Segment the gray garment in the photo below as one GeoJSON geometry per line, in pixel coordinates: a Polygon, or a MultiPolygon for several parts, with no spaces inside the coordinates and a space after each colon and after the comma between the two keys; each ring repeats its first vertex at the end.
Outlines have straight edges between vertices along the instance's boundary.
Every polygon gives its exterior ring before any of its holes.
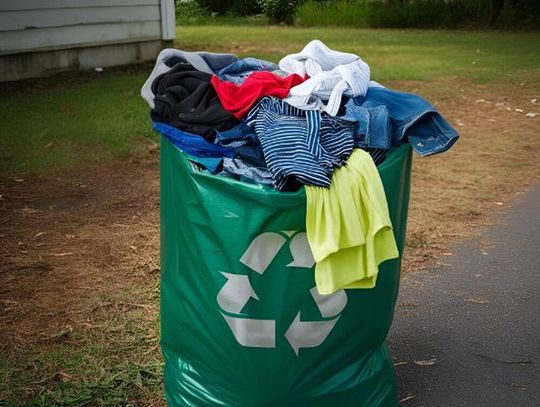
{"type": "Polygon", "coordinates": [[[212,74],[237,61],[237,57],[231,54],[223,54],[203,52],[190,52],[174,49],[164,49],[158,55],[154,68],[141,88],[141,95],[153,110],[154,106],[154,95],[152,91],[152,84],[156,77],[169,71],[179,59],[192,65],[196,70],[212,74]]]}
{"type": "Polygon", "coordinates": [[[223,158],[223,172],[237,176],[238,176],[241,181],[247,181],[251,180],[255,183],[260,184],[273,185],[274,181],[270,172],[267,168],[254,167],[250,165],[239,159],[223,158]]]}

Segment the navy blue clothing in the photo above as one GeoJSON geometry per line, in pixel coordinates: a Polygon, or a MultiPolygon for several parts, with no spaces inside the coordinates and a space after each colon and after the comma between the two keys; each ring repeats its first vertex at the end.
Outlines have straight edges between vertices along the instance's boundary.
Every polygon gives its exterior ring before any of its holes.
{"type": "Polygon", "coordinates": [[[254,129],[248,126],[244,120],[238,125],[231,129],[224,131],[217,131],[215,138],[214,143],[218,144],[222,146],[231,147],[236,147],[248,145],[254,145],[259,144],[259,142],[254,130],[254,129]]]}
{"type": "Polygon", "coordinates": [[[223,158],[228,158],[242,161],[242,166],[250,165],[260,170],[266,168],[266,164],[261,147],[256,138],[255,142],[248,145],[244,143],[238,147],[224,146],[208,142],[198,135],[191,134],[164,123],[154,122],[153,129],[169,139],[177,148],[186,153],[195,161],[206,168],[213,173],[221,171],[223,158]]]}
{"type": "Polygon", "coordinates": [[[168,138],[176,147],[194,157],[203,158],[219,158],[226,157],[233,158],[235,153],[233,148],[224,147],[208,142],[199,135],[191,134],[164,123],[154,122],[152,128],[168,138]]]}
{"type": "Polygon", "coordinates": [[[240,159],[246,163],[255,167],[266,168],[266,164],[260,142],[253,127],[248,126],[246,122],[242,121],[239,125],[229,130],[216,132],[216,137],[214,143],[224,147],[234,148],[235,156],[236,159],[240,159]]]}

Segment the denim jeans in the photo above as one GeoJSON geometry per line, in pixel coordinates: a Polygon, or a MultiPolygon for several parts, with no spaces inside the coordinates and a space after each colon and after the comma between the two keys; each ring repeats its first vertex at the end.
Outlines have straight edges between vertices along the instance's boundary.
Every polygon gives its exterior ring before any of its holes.
{"type": "Polygon", "coordinates": [[[459,135],[430,103],[417,95],[394,91],[384,88],[370,87],[365,96],[353,98],[346,105],[345,119],[358,121],[358,145],[364,147],[381,148],[388,149],[392,146],[396,146],[408,141],[416,152],[423,157],[447,151],[458,139],[459,135]]]}
{"type": "Polygon", "coordinates": [[[216,131],[216,135],[214,143],[224,147],[238,147],[246,145],[254,145],[259,143],[259,142],[254,130],[245,123],[243,120],[240,124],[228,130],[224,131],[216,131]]]}
{"type": "Polygon", "coordinates": [[[223,158],[223,172],[232,175],[238,180],[246,182],[259,184],[272,185],[274,182],[271,172],[267,168],[254,166],[240,159],[236,159],[223,158]]]}
{"type": "Polygon", "coordinates": [[[341,118],[357,122],[357,131],[355,139],[355,146],[363,148],[373,148],[386,150],[390,149],[392,142],[392,124],[386,106],[378,106],[370,108],[362,107],[355,104],[353,99],[350,99],[345,106],[346,108],[346,115],[341,118]]]}
{"type": "Polygon", "coordinates": [[[232,82],[238,85],[244,82],[245,79],[252,73],[256,71],[276,71],[279,69],[277,65],[271,62],[250,57],[247,57],[236,61],[218,71],[217,74],[220,78],[220,79],[232,82]]]}

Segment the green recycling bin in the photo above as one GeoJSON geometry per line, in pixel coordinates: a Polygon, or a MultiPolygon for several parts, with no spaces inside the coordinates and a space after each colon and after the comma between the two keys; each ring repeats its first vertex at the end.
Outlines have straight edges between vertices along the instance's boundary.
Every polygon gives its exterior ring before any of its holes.
{"type": "MultiPolygon", "coordinates": [[[[372,289],[341,290],[329,296],[320,296],[315,288],[313,259],[305,235],[306,196],[303,188],[296,192],[285,193],[194,170],[187,157],[169,141],[161,137],[161,345],[165,361],[164,388],[169,406],[352,406],[360,407],[397,406],[398,400],[392,360],[385,341],[392,321],[399,283],[401,257],[381,264],[376,287],[372,289]]],[[[386,194],[394,232],[400,253],[404,246],[411,172],[411,147],[406,144],[391,150],[379,169],[386,194]]]]}

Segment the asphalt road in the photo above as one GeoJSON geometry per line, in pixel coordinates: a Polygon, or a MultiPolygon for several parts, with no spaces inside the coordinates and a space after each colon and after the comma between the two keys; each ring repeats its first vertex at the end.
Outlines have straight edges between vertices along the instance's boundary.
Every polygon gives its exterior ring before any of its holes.
{"type": "Polygon", "coordinates": [[[450,249],[453,255],[444,259],[446,265],[411,275],[403,281],[393,326],[389,338],[390,347],[394,356],[402,407],[437,407],[469,406],[478,407],[511,407],[540,406],[540,185],[522,195],[507,213],[498,216],[497,224],[483,232],[480,240],[469,241],[450,249]]]}

